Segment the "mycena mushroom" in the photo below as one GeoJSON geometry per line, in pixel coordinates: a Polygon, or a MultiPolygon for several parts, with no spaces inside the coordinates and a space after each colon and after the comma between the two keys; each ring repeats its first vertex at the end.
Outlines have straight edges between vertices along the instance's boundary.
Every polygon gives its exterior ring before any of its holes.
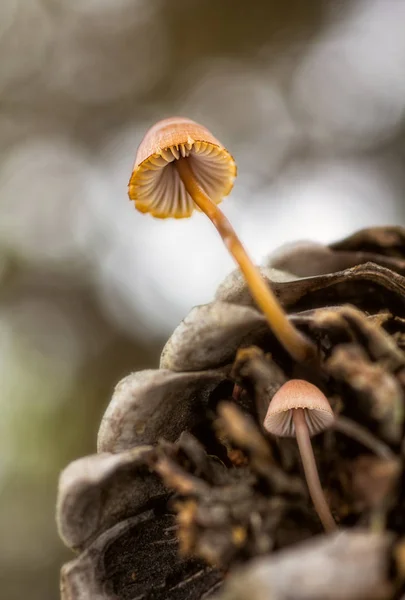
{"type": "Polygon", "coordinates": [[[290,380],[280,387],[270,402],[264,422],[264,428],[274,435],[281,437],[296,437],[300,453],[309,492],[318,515],[326,531],[330,531],[336,529],[336,524],[324,495],[320,481],[310,438],[330,427],[334,421],[334,415],[331,407],[326,397],[317,387],[304,380],[290,380]]]}
{"type": "Polygon", "coordinates": [[[208,216],[218,231],[229,251],[240,268],[248,284],[253,297],[265,315],[272,330],[280,342],[296,360],[304,361],[315,356],[315,347],[291,323],[271,290],[262,277],[258,269],[252,262],[228,220],[217,206],[231,191],[236,175],[236,165],[232,156],[216,138],[204,127],[186,118],[174,117],[157,122],[146,134],[139,146],[132,175],[129,184],[129,196],[139,211],[150,214],[158,218],[174,217],[179,218],[189,217],[197,207],[208,216]]]}

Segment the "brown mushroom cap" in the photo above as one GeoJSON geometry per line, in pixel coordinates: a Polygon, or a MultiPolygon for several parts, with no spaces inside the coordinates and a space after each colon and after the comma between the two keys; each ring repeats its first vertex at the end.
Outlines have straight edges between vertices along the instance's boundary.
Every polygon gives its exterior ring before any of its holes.
{"type": "Polygon", "coordinates": [[[173,117],[158,122],[147,132],[138,149],[134,167],[129,184],[128,195],[140,212],[147,212],[158,218],[174,217],[179,218],[189,217],[196,207],[191,197],[186,190],[178,172],[173,163],[181,157],[187,157],[195,177],[213,202],[217,204],[231,192],[236,174],[236,165],[234,159],[218,140],[204,127],[187,118],[173,117]]]}
{"type": "Polygon", "coordinates": [[[305,418],[307,423],[310,437],[323,431],[331,426],[334,420],[334,415],[331,407],[325,395],[315,385],[303,380],[290,380],[280,387],[272,399],[269,406],[264,422],[264,428],[271,433],[280,437],[295,437],[295,427],[293,417],[293,409],[301,408],[305,410],[305,418]]]}

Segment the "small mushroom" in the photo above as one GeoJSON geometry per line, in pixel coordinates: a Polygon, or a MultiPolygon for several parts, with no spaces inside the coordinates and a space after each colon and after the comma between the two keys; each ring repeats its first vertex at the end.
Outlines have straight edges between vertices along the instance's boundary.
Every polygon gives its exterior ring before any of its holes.
{"type": "Polygon", "coordinates": [[[303,380],[290,380],[282,385],[273,397],[269,405],[264,422],[264,428],[269,432],[280,437],[296,437],[300,453],[308,488],[317,513],[326,531],[331,531],[337,528],[323,492],[320,481],[310,438],[330,427],[334,421],[334,415],[331,407],[326,397],[315,385],[303,380]]]}
{"type": "Polygon", "coordinates": [[[158,122],[147,132],[138,149],[134,167],[129,184],[129,196],[139,211],[149,213],[158,218],[174,217],[179,218],[189,217],[196,207],[206,214],[214,224],[228,249],[244,275],[254,298],[266,317],[275,335],[291,355],[297,360],[301,361],[312,358],[316,352],[314,345],[301,334],[292,324],[271,290],[263,279],[258,269],[251,260],[228,220],[217,206],[231,190],[236,176],[236,165],[234,159],[219,141],[204,127],[186,118],[173,117],[158,122]]]}

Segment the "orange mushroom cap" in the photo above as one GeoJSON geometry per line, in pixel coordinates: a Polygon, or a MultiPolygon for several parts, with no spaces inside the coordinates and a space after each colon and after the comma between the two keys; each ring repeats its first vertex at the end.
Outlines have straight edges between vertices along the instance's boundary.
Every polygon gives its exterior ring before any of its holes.
{"type": "Polygon", "coordinates": [[[216,138],[204,127],[187,118],[173,117],[158,122],[148,130],[139,147],[129,185],[128,194],[138,210],[160,218],[172,217],[179,218],[189,217],[197,207],[188,193],[174,164],[174,160],[187,157],[196,179],[213,202],[217,204],[231,192],[236,175],[236,164],[232,156],[216,138]]]}
{"type": "Polygon", "coordinates": [[[295,427],[293,417],[293,410],[299,408],[304,409],[306,422],[308,426],[309,435],[312,436],[323,431],[331,426],[334,420],[334,413],[325,395],[315,385],[303,380],[290,380],[280,387],[272,399],[269,405],[264,422],[264,428],[271,433],[280,437],[295,437],[295,427]]]}

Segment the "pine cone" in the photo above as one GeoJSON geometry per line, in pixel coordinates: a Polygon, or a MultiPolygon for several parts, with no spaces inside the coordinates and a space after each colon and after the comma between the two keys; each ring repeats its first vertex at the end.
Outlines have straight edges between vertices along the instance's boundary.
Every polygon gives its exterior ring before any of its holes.
{"type": "Polygon", "coordinates": [[[57,513],[60,534],[67,545],[81,554],[61,569],[62,599],[200,600],[218,592],[220,600],[288,599],[397,599],[405,573],[405,558],[401,538],[405,530],[403,468],[405,358],[405,230],[393,227],[368,229],[329,246],[303,242],[277,251],[260,270],[295,325],[317,345],[317,364],[298,365],[279,344],[255,305],[238,270],[231,274],[220,287],[213,303],[194,308],[169,339],[162,353],[160,368],[131,374],[119,383],[99,428],[98,454],[77,460],[66,468],[60,479],[57,513]],[[312,439],[325,496],[341,532],[325,536],[308,494],[295,441],[266,435],[261,425],[270,400],[284,382],[294,378],[311,380],[327,395],[336,416],[336,427],[312,439]]]}

